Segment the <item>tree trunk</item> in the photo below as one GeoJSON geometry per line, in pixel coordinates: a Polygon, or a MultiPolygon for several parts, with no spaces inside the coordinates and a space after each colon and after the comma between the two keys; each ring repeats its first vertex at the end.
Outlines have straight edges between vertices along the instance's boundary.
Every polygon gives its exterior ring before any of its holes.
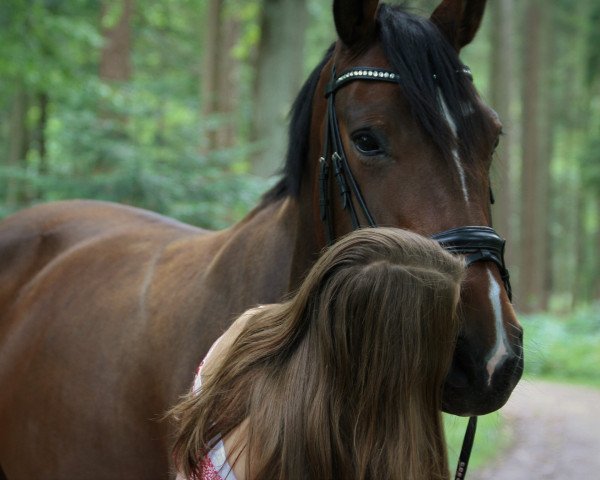
{"type": "Polygon", "coordinates": [[[550,200],[551,180],[550,166],[554,155],[555,127],[557,123],[555,99],[553,94],[555,78],[557,42],[554,34],[554,26],[550,20],[550,15],[546,14],[540,19],[541,53],[542,66],[540,74],[544,80],[540,79],[540,99],[539,118],[541,135],[540,150],[537,172],[537,194],[538,200],[536,204],[537,211],[536,215],[537,261],[540,267],[540,284],[539,309],[548,310],[553,284],[552,265],[549,259],[549,252],[551,248],[551,204],[550,200]]]}
{"type": "Polygon", "coordinates": [[[539,309],[541,305],[543,270],[539,254],[539,205],[542,200],[540,196],[540,164],[541,144],[539,120],[540,116],[540,100],[541,68],[540,64],[542,23],[543,10],[537,0],[530,0],[526,6],[525,23],[526,27],[524,40],[522,117],[523,121],[521,191],[520,261],[519,270],[520,274],[518,304],[521,311],[534,311],[539,309]]]}
{"type": "MultiPolygon", "coordinates": [[[[221,51],[220,47],[222,40],[223,0],[208,0],[204,26],[203,59],[200,77],[200,95],[202,102],[201,116],[204,118],[210,117],[218,112],[218,87],[222,73],[219,58],[221,51]]],[[[217,146],[217,129],[209,126],[206,129],[206,142],[201,149],[203,151],[213,151],[217,146]]]]}
{"type": "Polygon", "coordinates": [[[43,92],[38,94],[39,117],[37,125],[37,134],[39,158],[39,166],[38,170],[40,174],[44,175],[48,173],[47,156],[46,128],[47,126],[48,116],[49,96],[46,92],[43,92]]]}
{"type": "Polygon", "coordinates": [[[503,124],[503,130],[504,134],[497,149],[496,162],[496,168],[492,170],[492,183],[494,187],[495,203],[493,209],[494,223],[496,230],[507,239],[507,245],[506,260],[509,265],[515,262],[513,250],[516,245],[516,227],[511,220],[514,216],[514,211],[516,203],[514,186],[516,181],[515,168],[513,164],[516,129],[515,120],[511,107],[514,91],[514,71],[513,18],[514,4],[513,0],[498,0],[489,4],[492,21],[491,25],[492,47],[490,78],[491,105],[497,112],[503,124]]]}
{"type": "MultiPolygon", "coordinates": [[[[102,18],[104,45],[102,49],[99,68],[99,76],[102,81],[116,85],[127,82],[131,79],[132,71],[131,55],[132,51],[131,25],[134,9],[134,0],[104,0],[102,4],[102,18]]],[[[126,137],[126,132],[125,128],[128,121],[127,113],[118,111],[110,104],[101,101],[99,105],[99,117],[108,128],[105,134],[105,139],[119,141],[126,137]]],[[[111,158],[103,154],[101,148],[92,170],[92,174],[100,174],[112,171],[116,162],[123,161],[123,159],[111,158]]]]}
{"type": "Polygon", "coordinates": [[[217,94],[217,108],[222,118],[221,126],[218,131],[217,139],[219,148],[230,148],[236,144],[237,130],[236,112],[239,105],[239,86],[240,82],[238,61],[234,59],[232,52],[240,36],[240,22],[233,18],[227,18],[227,15],[221,27],[222,37],[220,42],[219,75],[219,79],[217,94]]]}
{"type": "MultiPolygon", "coordinates": [[[[29,145],[27,123],[28,99],[24,90],[19,88],[14,96],[13,104],[10,116],[9,137],[8,165],[16,170],[20,166],[24,165],[29,145]]],[[[22,198],[23,190],[22,182],[13,176],[13,171],[7,180],[6,198],[6,203],[10,206],[17,206],[22,198]]]]}
{"type": "Polygon", "coordinates": [[[255,99],[252,132],[252,139],[258,143],[259,149],[254,157],[252,169],[255,174],[263,176],[271,176],[282,163],[287,143],[287,116],[303,77],[303,52],[308,14],[306,0],[264,0],[261,25],[261,32],[255,84],[255,99]]]}
{"type": "MultiPolygon", "coordinates": [[[[101,54],[100,65],[99,70],[100,78],[106,81],[126,81],[130,79],[132,74],[131,53],[131,22],[133,11],[134,0],[121,0],[120,6],[122,10],[116,23],[107,28],[103,28],[103,34],[105,41],[101,54]]],[[[103,24],[106,20],[110,6],[115,4],[106,0],[102,3],[102,12],[103,24]]]]}

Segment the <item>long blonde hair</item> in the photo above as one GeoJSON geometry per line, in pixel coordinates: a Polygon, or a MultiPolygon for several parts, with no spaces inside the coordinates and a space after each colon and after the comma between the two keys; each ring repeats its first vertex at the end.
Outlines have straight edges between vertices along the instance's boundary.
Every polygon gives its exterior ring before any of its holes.
{"type": "Polygon", "coordinates": [[[442,385],[450,365],[458,329],[456,311],[459,287],[464,271],[464,261],[445,252],[436,242],[397,228],[362,229],[346,236],[320,256],[295,295],[285,302],[257,311],[225,354],[222,362],[202,387],[201,395],[190,394],[172,412],[179,425],[174,450],[177,467],[189,477],[197,473],[199,463],[215,444],[247,419],[245,442],[247,479],[447,479],[449,475],[440,409],[442,385]]]}

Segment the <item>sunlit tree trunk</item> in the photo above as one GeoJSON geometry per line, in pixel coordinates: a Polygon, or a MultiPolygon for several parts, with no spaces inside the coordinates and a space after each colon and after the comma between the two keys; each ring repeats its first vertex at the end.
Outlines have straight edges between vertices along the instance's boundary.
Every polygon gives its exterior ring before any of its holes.
{"type": "Polygon", "coordinates": [[[497,0],[490,3],[491,26],[492,46],[490,77],[491,106],[496,110],[503,124],[503,130],[504,134],[497,149],[496,166],[492,171],[492,182],[494,189],[496,203],[493,208],[494,226],[507,240],[506,260],[509,265],[513,263],[517,236],[515,222],[512,221],[516,204],[515,189],[516,174],[512,158],[516,159],[514,150],[516,133],[515,117],[511,109],[515,87],[513,34],[514,36],[513,20],[514,4],[513,0],[497,0]]]}
{"type": "Polygon", "coordinates": [[[252,169],[254,173],[263,176],[271,176],[282,163],[287,143],[287,115],[303,79],[303,52],[308,14],[305,0],[264,0],[261,25],[261,38],[259,48],[255,88],[255,99],[252,122],[252,138],[259,144],[259,150],[254,157],[252,169]]]}

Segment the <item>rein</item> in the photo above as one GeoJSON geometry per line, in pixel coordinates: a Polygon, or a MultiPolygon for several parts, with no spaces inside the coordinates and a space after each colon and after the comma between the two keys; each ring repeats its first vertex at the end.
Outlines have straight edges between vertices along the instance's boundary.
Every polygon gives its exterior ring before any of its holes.
{"type": "MultiPolygon", "coordinates": [[[[331,80],[326,87],[327,109],[323,148],[319,163],[319,171],[320,217],[324,224],[327,244],[331,245],[334,241],[335,235],[333,227],[331,203],[329,197],[329,178],[332,167],[341,198],[342,208],[349,212],[353,230],[362,228],[353,199],[360,209],[369,227],[377,226],[351,170],[343,147],[334,103],[336,90],[353,81],[360,80],[395,83],[399,84],[400,76],[395,72],[378,68],[364,67],[351,68],[337,77],[333,66],[331,80]]],[[[467,266],[477,262],[492,262],[497,265],[509,299],[512,301],[512,292],[509,279],[509,273],[505,265],[504,256],[505,241],[490,226],[462,226],[435,234],[430,237],[439,242],[442,247],[451,253],[465,255],[467,266]]],[[[461,480],[465,477],[476,431],[477,417],[469,417],[454,480],[461,480]]],[[[466,67],[456,72],[471,76],[470,70],[466,67]]],[[[490,189],[490,199],[494,198],[490,189]]]]}

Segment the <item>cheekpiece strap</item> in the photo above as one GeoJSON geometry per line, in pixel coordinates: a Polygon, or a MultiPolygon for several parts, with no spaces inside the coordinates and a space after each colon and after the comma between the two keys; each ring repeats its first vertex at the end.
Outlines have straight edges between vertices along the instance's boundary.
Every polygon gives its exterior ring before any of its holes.
{"type": "Polygon", "coordinates": [[[364,80],[381,81],[393,83],[399,83],[400,77],[398,73],[388,70],[369,67],[356,67],[345,71],[336,78],[330,83],[328,85],[325,93],[327,97],[343,86],[348,83],[355,80],[364,80]]]}

